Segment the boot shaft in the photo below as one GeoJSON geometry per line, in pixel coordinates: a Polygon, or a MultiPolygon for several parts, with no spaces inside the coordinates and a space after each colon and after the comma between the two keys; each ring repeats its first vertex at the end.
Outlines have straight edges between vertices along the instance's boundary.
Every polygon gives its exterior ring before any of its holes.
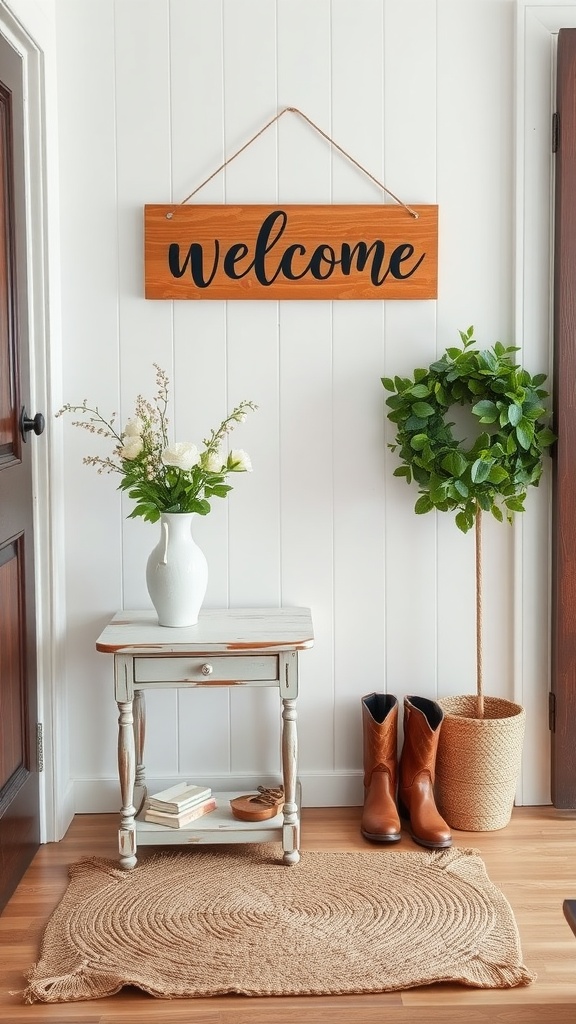
{"type": "Polygon", "coordinates": [[[374,770],[385,771],[389,774],[392,785],[396,786],[397,770],[397,738],[398,704],[397,698],[391,695],[375,692],[362,697],[363,749],[364,785],[369,786],[374,770]]]}
{"type": "Polygon", "coordinates": [[[401,781],[402,786],[410,786],[421,772],[427,773],[432,784],[435,778],[435,765],[440,729],[444,715],[439,705],[433,700],[416,696],[409,696],[404,698],[404,740],[400,763],[401,781]]]}

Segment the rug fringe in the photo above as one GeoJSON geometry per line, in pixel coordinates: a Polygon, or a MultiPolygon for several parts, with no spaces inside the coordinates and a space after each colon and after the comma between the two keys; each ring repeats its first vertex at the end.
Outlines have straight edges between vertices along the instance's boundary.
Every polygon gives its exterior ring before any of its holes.
{"type": "MultiPolygon", "coordinates": [[[[89,961],[81,964],[70,974],[44,978],[40,981],[33,981],[22,991],[23,1003],[32,1004],[36,1002],[60,1002],[77,1001],[112,996],[121,990],[125,982],[117,977],[112,978],[109,973],[99,974],[97,969],[91,966],[89,961]]],[[[33,975],[35,967],[29,973],[29,978],[33,975]]]]}

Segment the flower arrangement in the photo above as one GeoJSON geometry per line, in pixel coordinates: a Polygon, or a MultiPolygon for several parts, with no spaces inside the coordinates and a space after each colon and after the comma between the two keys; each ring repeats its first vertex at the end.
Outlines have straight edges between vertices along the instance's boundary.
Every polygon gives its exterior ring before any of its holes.
{"type": "Polygon", "coordinates": [[[113,442],[114,447],[111,456],[90,455],[83,458],[83,463],[95,467],[99,473],[119,473],[122,478],[118,487],[137,503],[128,518],[140,517],[152,523],[158,521],[162,513],[195,513],[206,516],[211,510],[210,500],[214,497],[224,498],[233,487],[225,481],[230,473],[252,471],[251,459],[243,449],[234,449],[225,454],[223,448],[225,438],[237,425],[246,419],[247,412],[256,410],[257,406],[252,401],[242,401],[203,442],[203,451],[195,443],[170,441],[168,431],[169,421],[167,416],[169,384],[166,372],[155,363],[157,392],[151,402],[138,394],[134,414],[120,434],[114,427],[115,413],[106,421],[97,407],[91,408],[85,399],[81,405],[66,404],[55,414],[74,413],[87,418],[72,421],[74,425],[113,442]]]}

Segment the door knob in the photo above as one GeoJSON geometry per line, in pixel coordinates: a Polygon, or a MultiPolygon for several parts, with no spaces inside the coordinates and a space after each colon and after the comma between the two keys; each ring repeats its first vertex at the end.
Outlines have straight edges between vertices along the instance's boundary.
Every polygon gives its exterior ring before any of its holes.
{"type": "Polygon", "coordinates": [[[29,417],[24,406],[23,406],[21,411],[20,420],[20,431],[23,441],[27,443],[27,433],[32,430],[37,436],[43,433],[45,426],[45,419],[42,413],[38,413],[32,418],[29,417]]]}

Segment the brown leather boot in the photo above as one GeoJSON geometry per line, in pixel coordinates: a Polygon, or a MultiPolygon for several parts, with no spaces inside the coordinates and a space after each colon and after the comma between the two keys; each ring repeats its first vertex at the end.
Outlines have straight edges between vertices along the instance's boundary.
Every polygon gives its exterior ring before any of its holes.
{"type": "Polygon", "coordinates": [[[409,696],[404,699],[404,741],[400,761],[399,804],[401,813],[409,819],[412,838],[419,844],[431,848],[443,848],[451,845],[452,839],[449,827],[437,810],[433,790],[437,747],[440,729],[444,714],[439,705],[434,701],[416,696],[409,696]]]}
{"type": "Polygon", "coordinates": [[[375,692],[362,697],[364,782],[365,799],[361,821],[361,831],[365,838],[381,842],[395,842],[401,839],[401,825],[396,805],[397,759],[397,732],[398,702],[395,696],[375,692]]]}

